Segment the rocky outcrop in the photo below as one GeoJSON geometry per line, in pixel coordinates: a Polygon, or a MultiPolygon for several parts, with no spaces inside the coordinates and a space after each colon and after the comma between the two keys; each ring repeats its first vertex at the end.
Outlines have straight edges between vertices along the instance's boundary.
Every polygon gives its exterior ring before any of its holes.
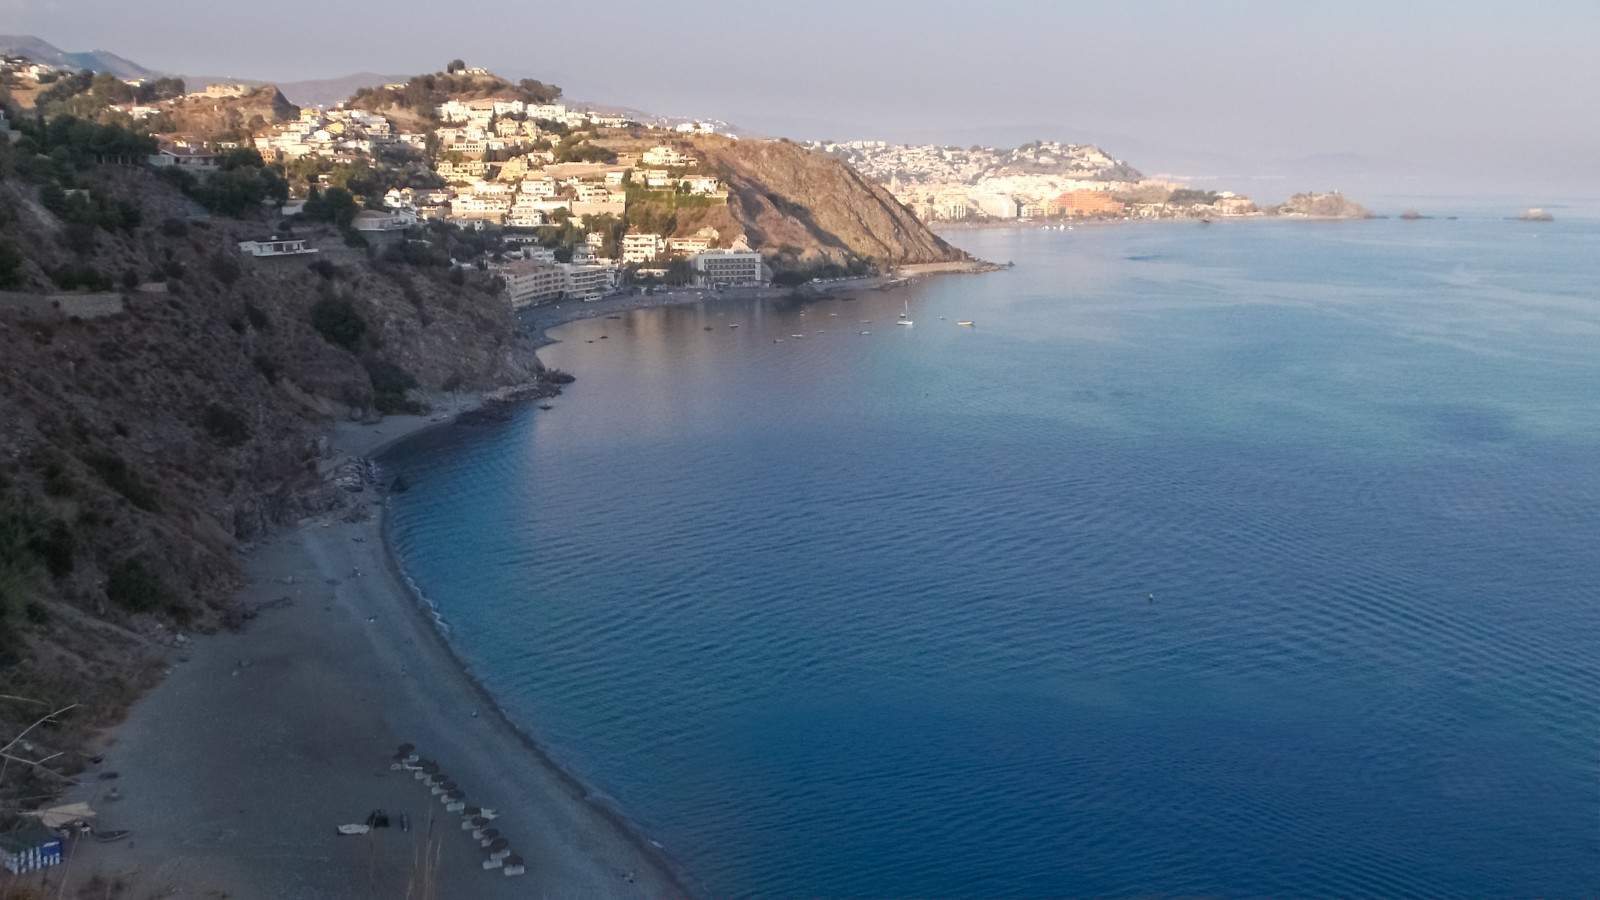
{"type": "Polygon", "coordinates": [[[716,137],[700,137],[692,143],[705,168],[718,174],[729,187],[728,215],[731,223],[780,268],[802,268],[831,264],[843,266],[864,263],[882,267],[895,264],[940,262],[964,259],[966,255],[935,234],[883,187],[870,181],[842,161],[787,141],[738,141],[716,137]]]}
{"type": "Polygon", "coordinates": [[[1316,218],[1351,219],[1361,219],[1372,218],[1372,214],[1364,206],[1348,199],[1338,192],[1318,193],[1296,193],[1282,204],[1269,210],[1271,215],[1316,218]]]}
{"type": "Polygon", "coordinates": [[[163,110],[170,116],[177,132],[206,136],[219,135],[244,129],[257,130],[264,126],[293,120],[299,116],[299,108],[290,102],[274,85],[254,87],[237,97],[211,97],[201,94],[185,96],[164,106],[163,110]]]}

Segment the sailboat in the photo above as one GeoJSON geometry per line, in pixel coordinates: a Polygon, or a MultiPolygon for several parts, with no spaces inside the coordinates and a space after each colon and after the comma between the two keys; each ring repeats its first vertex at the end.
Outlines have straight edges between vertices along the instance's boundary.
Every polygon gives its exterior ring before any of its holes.
{"type": "Polygon", "coordinates": [[[905,300],[905,310],[900,314],[897,324],[905,326],[912,326],[914,323],[909,314],[909,301],[905,300]]]}

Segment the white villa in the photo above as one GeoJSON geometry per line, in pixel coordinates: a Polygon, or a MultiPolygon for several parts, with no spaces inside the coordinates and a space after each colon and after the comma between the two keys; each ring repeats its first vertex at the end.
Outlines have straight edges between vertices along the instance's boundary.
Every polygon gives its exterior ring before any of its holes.
{"type": "Polygon", "coordinates": [[[276,235],[266,239],[245,241],[237,243],[241,254],[258,258],[304,255],[318,253],[318,249],[306,247],[307,239],[280,239],[276,235]]]}

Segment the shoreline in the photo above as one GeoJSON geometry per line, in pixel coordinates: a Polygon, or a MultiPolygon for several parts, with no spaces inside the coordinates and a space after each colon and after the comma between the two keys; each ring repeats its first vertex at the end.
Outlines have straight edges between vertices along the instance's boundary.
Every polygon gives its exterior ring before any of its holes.
{"type": "Polygon", "coordinates": [[[515,313],[525,333],[533,339],[536,349],[556,343],[548,334],[549,330],[572,322],[646,309],[684,305],[711,300],[742,300],[755,301],[787,298],[796,294],[811,297],[823,297],[859,291],[899,289],[936,275],[979,274],[1005,268],[985,260],[969,259],[948,262],[902,265],[885,274],[855,277],[820,283],[805,283],[791,287],[776,286],[731,288],[720,291],[688,287],[659,289],[653,294],[618,294],[587,302],[575,301],[529,306],[515,313]]]}
{"type": "MultiPolygon", "coordinates": [[[[325,482],[362,482],[349,503],[281,528],[239,552],[245,581],[234,597],[247,622],[242,628],[180,641],[161,680],[99,739],[104,761],[88,769],[63,801],[88,801],[99,811],[98,830],[127,829],[131,836],[114,844],[74,841],[69,864],[46,877],[80,885],[97,876],[173,897],[406,896],[422,878],[446,896],[517,897],[540,893],[651,897],[691,895],[692,875],[621,810],[550,755],[535,735],[514,723],[452,645],[436,613],[406,572],[390,537],[389,499],[378,460],[405,442],[470,415],[528,400],[530,384],[478,394],[435,394],[429,414],[387,416],[373,423],[335,422],[326,432],[329,449],[317,468],[325,482]],[[482,852],[421,784],[387,767],[395,746],[411,741],[462,785],[470,803],[500,809],[495,825],[528,862],[528,875],[512,879],[479,868],[482,852]],[[414,830],[380,829],[358,838],[335,836],[334,825],[361,821],[375,808],[409,816],[414,830]]],[[[800,285],[711,291],[684,288],[523,310],[517,315],[535,350],[554,342],[547,330],[583,319],[715,299],[761,300],[895,289],[934,275],[980,273],[1004,268],[979,259],[899,267],[887,274],[800,285]]]]}
{"type": "MultiPolygon", "coordinates": [[[[80,886],[96,875],[174,897],[400,897],[426,880],[440,896],[520,897],[535,894],[657,897],[690,895],[689,875],[622,813],[608,805],[508,718],[454,650],[408,579],[388,538],[388,497],[370,481],[346,506],[303,520],[242,551],[245,584],[235,596],[249,621],[243,628],[186,641],[160,683],[134,704],[124,721],[104,735],[104,762],[86,771],[64,801],[87,800],[99,811],[98,829],[129,829],[130,837],[115,844],[76,841],[69,863],[47,876],[80,886]],[[481,869],[482,852],[424,786],[387,766],[400,742],[413,742],[460,784],[471,804],[497,808],[502,816],[493,823],[528,863],[527,875],[514,879],[481,869]],[[379,829],[363,837],[339,837],[333,826],[362,820],[375,808],[409,816],[413,830],[379,829]]],[[[329,434],[333,450],[324,473],[366,462],[495,399],[454,395],[428,416],[389,417],[370,425],[339,423],[329,434]]]]}

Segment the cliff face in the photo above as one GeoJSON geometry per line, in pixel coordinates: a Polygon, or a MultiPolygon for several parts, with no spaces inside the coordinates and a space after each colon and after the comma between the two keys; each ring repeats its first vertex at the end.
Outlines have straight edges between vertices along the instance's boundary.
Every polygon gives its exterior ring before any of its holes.
{"type": "Polygon", "coordinates": [[[804,268],[828,263],[843,265],[861,261],[881,265],[939,262],[964,259],[966,255],[937,236],[881,186],[872,182],[841,161],[786,141],[738,141],[714,137],[700,137],[691,142],[705,169],[717,173],[729,187],[729,221],[780,268],[804,268]]]}
{"type": "MultiPolygon", "coordinates": [[[[36,734],[38,746],[71,751],[84,729],[111,718],[152,674],[154,647],[173,644],[175,631],[211,628],[235,618],[236,547],[272,526],[340,506],[343,491],[324,487],[317,469],[328,464],[319,435],[335,417],[364,417],[416,402],[408,388],[483,388],[533,379],[538,365],[517,338],[509,308],[476,273],[455,285],[443,270],[372,261],[334,235],[300,230],[326,251],[310,258],[242,259],[234,242],[262,235],[256,226],[225,219],[181,218],[189,202],[149,171],[108,168],[85,176],[92,194],[133,204],[145,213],[136,227],[85,232],[63,225],[37,201],[37,187],[17,180],[0,180],[0,245],[15,259],[10,292],[0,293],[0,678],[6,693],[54,704],[82,703],[65,730],[36,734]],[[85,294],[59,294],[48,273],[91,270],[113,277],[124,312],[103,317],[69,317],[85,294]]],[[[35,770],[12,767],[0,794],[40,795],[57,786],[35,770]]],[[[0,703],[0,734],[11,734],[40,714],[32,706],[0,703]]]]}

